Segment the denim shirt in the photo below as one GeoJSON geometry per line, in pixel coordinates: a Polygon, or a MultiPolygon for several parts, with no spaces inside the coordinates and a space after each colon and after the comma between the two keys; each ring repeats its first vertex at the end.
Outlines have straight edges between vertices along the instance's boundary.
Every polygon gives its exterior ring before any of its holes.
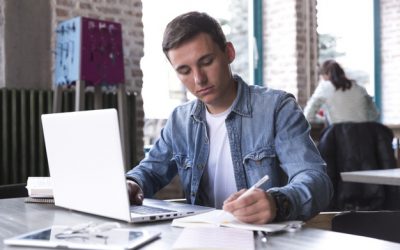
{"type": "MultiPolygon", "coordinates": [[[[238,85],[236,98],[232,106],[232,110],[226,119],[226,125],[231,151],[237,190],[250,187],[266,174],[271,178],[260,188],[270,191],[278,191],[286,195],[292,204],[292,208],[288,219],[298,219],[305,220],[315,215],[327,207],[332,197],[332,185],[326,173],[326,166],[310,136],[310,126],[306,120],[301,109],[292,95],[285,92],[257,86],[249,86],[240,77],[234,76],[238,85]]],[[[206,166],[210,148],[205,115],[205,105],[199,99],[179,106],[173,111],[161,133],[160,137],[151,149],[147,157],[136,167],[127,173],[127,178],[134,180],[142,187],[145,197],[150,197],[169,182],[178,172],[188,203],[204,205],[202,194],[201,179],[206,166]]]]}

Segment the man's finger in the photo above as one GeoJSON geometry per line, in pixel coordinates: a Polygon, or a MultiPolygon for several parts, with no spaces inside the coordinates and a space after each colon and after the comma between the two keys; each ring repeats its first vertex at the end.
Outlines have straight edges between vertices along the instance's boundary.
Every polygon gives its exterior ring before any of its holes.
{"type": "Polygon", "coordinates": [[[133,181],[129,180],[127,180],[127,186],[129,199],[131,204],[140,205],[144,202],[143,201],[144,197],[143,192],[138,184],[133,181]]]}

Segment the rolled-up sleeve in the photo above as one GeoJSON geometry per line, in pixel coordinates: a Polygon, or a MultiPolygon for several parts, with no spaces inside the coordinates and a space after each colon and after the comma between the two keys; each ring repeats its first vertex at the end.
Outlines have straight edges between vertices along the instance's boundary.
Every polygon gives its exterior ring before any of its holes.
{"type": "Polygon", "coordinates": [[[287,94],[282,97],[275,114],[275,129],[276,127],[275,141],[276,149],[282,168],[286,173],[288,177],[288,184],[282,187],[276,188],[272,188],[286,195],[290,200],[292,204],[292,210],[290,214],[290,219],[296,219],[307,220],[327,208],[333,195],[333,190],[331,182],[326,172],[326,165],[310,136],[310,126],[305,118],[301,109],[296,102],[293,96],[287,94]]]}

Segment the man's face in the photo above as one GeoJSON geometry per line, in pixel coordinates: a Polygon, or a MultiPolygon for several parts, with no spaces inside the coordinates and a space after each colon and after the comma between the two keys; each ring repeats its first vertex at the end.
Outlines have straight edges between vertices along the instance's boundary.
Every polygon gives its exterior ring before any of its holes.
{"type": "Polygon", "coordinates": [[[234,60],[235,52],[232,44],[228,42],[224,52],[223,52],[208,34],[201,33],[190,40],[184,43],[177,48],[168,51],[168,57],[172,66],[176,72],[178,77],[181,81],[192,94],[205,103],[210,113],[219,113],[224,111],[230,107],[236,96],[236,86],[232,77],[229,64],[234,60]]]}

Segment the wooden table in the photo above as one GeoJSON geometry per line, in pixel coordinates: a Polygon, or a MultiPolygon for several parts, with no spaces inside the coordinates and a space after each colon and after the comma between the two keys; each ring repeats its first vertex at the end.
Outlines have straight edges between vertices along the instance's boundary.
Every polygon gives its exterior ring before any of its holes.
{"type": "Polygon", "coordinates": [[[373,184],[378,184],[389,185],[400,186],[400,168],[393,168],[395,169],[373,170],[356,171],[348,172],[341,172],[341,176],[343,181],[352,182],[366,183],[373,184]]]}
{"type": "MultiPolygon", "coordinates": [[[[14,236],[20,234],[54,225],[74,225],[85,222],[91,221],[96,223],[100,223],[110,221],[109,219],[56,207],[52,204],[44,204],[24,203],[24,198],[17,198],[13,199],[0,199],[0,249],[19,249],[24,250],[41,248],[16,247],[4,246],[3,240],[14,236]]],[[[375,239],[364,237],[333,232],[324,230],[309,228],[304,228],[294,232],[282,233],[269,236],[267,244],[256,239],[255,249],[284,250],[337,249],[367,249],[396,250],[400,249],[400,244],[375,239]]],[[[122,222],[122,226],[139,229],[158,230],[162,232],[161,238],[150,243],[140,249],[170,249],[182,230],[181,228],[170,227],[171,221],[156,222],[141,224],[130,224],[122,222]]]]}

